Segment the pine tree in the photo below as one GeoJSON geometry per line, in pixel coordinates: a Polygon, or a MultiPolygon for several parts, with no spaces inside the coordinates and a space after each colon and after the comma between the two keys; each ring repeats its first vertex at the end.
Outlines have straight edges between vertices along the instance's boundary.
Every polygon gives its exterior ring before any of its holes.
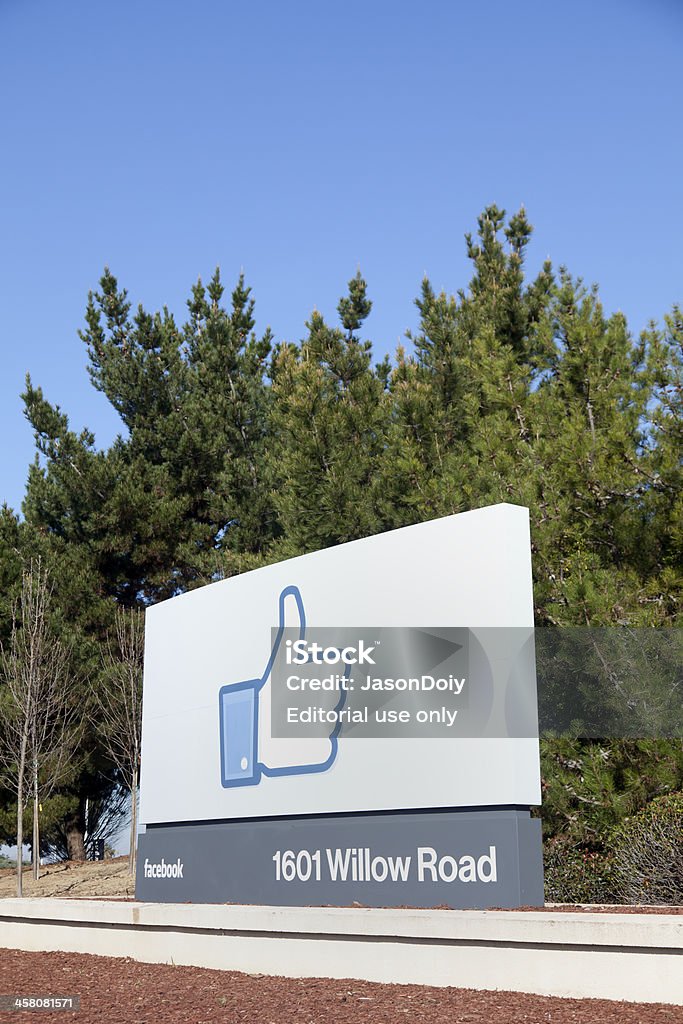
{"type": "MultiPolygon", "coordinates": [[[[68,635],[74,680],[97,679],[101,671],[100,653],[112,628],[116,604],[131,608],[177,593],[258,558],[273,532],[272,518],[264,476],[266,386],[264,372],[270,347],[270,333],[259,339],[253,333],[253,303],[241,278],[233,292],[229,310],[221,306],[223,289],[217,272],[207,288],[199,282],[192,291],[188,323],[180,330],[167,310],[150,316],[141,306],[133,317],[126,294],[107,270],[101,280],[101,291],[89,296],[83,339],[87,347],[93,384],[106,395],[121,417],[125,432],[106,450],[97,450],[91,431],[73,432],[66,415],[28,380],[24,397],[27,416],[34,429],[38,454],[30,472],[24,509],[27,526],[41,541],[54,576],[63,632],[68,635]]],[[[70,856],[84,856],[85,803],[106,800],[117,784],[105,742],[89,719],[81,747],[79,776],[60,795],[70,856]]],[[[89,693],[79,694],[86,712],[89,693]]]]}
{"type": "Polygon", "coordinates": [[[525,250],[532,230],[523,209],[505,224],[505,212],[492,205],[479,217],[477,242],[468,234],[465,243],[475,271],[468,289],[454,295],[436,294],[426,278],[416,303],[421,318],[418,332],[407,334],[415,353],[408,357],[401,348],[390,380],[394,409],[387,464],[400,478],[398,523],[452,513],[501,500],[511,500],[519,481],[529,481],[525,465],[532,457],[533,425],[529,419],[529,396],[550,363],[553,349],[550,310],[554,279],[549,262],[529,285],[524,280],[525,250]]]}
{"type": "MultiPolygon", "coordinates": [[[[653,329],[634,343],[622,314],[605,317],[596,290],[586,290],[563,269],[556,283],[548,263],[529,286],[523,282],[523,256],[531,229],[522,214],[504,230],[508,252],[501,238],[504,213],[490,207],[479,220],[478,242],[466,238],[475,273],[467,292],[437,295],[426,280],[419,299],[420,331],[413,337],[415,356],[400,351],[390,378],[393,412],[385,475],[399,481],[396,525],[501,501],[527,505],[531,512],[536,622],[540,625],[664,625],[677,621],[680,592],[680,313],[668,318],[665,333],[653,329]]],[[[546,834],[564,834],[592,849],[602,847],[613,824],[654,796],[683,784],[680,743],[668,740],[546,741],[541,745],[546,834]]]]}
{"type": "Polygon", "coordinates": [[[189,304],[190,319],[180,330],[167,310],[151,316],[141,306],[132,318],[126,292],[119,289],[116,280],[107,270],[101,280],[101,291],[90,295],[82,337],[88,348],[90,377],[118,412],[128,435],[119,436],[107,451],[96,451],[92,433],[70,431],[67,417],[28,381],[24,401],[46,467],[32,466],[25,506],[27,519],[70,543],[86,546],[107,592],[126,606],[170,596],[211,577],[232,555],[258,555],[273,531],[263,472],[267,394],[263,377],[270,348],[270,333],[259,339],[253,334],[253,303],[241,277],[233,293],[229,311],[220,306],[223,290],[217,271],[207,288],[198,281],[189,304]]]}
{"type": "Polygon", "coordinates": [[[349,293],[337,305],[342,328],[328,327],[320,313],[314,311],[307,325],[309,333],[300,346],[282,345],[275,355],[272,367],[272,456],[273,498],[282,535],[271,554],[284,557],[367,536],[381,530],[390,511],[377,469],[383,452],[389,407],[386,386],[388,363],[372,366],[371,345],[356,336],[372,306],[366,295],[366,283],[359,272],[349,283],[349,293]]]}
{"type": "Polygon", "coordinates": [[[657,620],[666,618],[681,623],[680,597],[683,585],[683,311],[680,306],[675,306],[666,318],[662,332],[653,325],[645,334],[645,342],[652,352],[655,382],[655,400],[651,405],[650,430],[646,438],[648,453],[647,466],[642,469],[646,487],[644,497],[647,528],[647,552],[654,570],[645,585],[640,602],[655,609],[657,620]]]}
{"type": "Polygon", "coordinates": [[[12,623],[12,609],[18,595],[21,581],[22,565],[22,553],[21,555],[23,529],[18,516],[5,504],[0,509],[0,644],[4,644],[9,636],[12,623]]]}

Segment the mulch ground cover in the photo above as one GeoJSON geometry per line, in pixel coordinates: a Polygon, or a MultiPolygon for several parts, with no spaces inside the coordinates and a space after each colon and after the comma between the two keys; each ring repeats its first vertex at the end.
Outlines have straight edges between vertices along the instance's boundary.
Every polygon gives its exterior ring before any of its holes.
{"type": "Polygon", "coordinates": [[[352,980],[304,979],[298,980],[187,967],[140,963],[135,961],[77,954],[0,950],[0,995],[80,995],[81,1005],[79,1012],[21,1011],[0,1013],[0,1020],[19,1022],[28,1018],[46,1024],[71,1020],[78,1024],[173,1024],[177,1022],[243,1024],[394,1024],[403,1020],[420,1024],[548,1024],[665,1024],[683,1024],[683,1007],[593,1000],[562,999],[505,992],[489,992],[410,985],[385,985],[352,980]]]}

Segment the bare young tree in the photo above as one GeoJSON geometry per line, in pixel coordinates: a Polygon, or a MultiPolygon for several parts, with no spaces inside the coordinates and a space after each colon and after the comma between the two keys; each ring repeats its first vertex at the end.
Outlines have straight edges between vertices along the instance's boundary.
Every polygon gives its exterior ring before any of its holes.
{"type": "Polygon", "coordinates": [[[0,717],[2,732],[0,744],[0,776],[5,787],[17,797],[17,815],[16,836],[17,850],[16,867],[17,875],[16,880],[17,896],[21,897],[23,893],[22,859],[23,855],[23,816],[27,801],[26,792],[29,730],[30,729],[26,696],[22,691],[20,674],[12,671],[13,663],[16,659],[10,655],[15,648],[14,626],[8,653],[3,651],[3,674],[7,684],[0,695],[0,717]]]}
{"type": "Polygon", "coordinates": [[[117,769],[123,786],[130,794],[131,806],[129,871],[135,873],[136,855],[137,809],[136,804],[139,775],[141,747],[142,681],[144,646],[144,620],[142,611],[117,607],[114,630],[105,654],[104,685],[92,686],[92,693],[95,718],[104,746],[117,769]]]}
{"type": "Polygon", "coordinates": [[[29,799],[33,800],[32,858],[34,879],[39,875],[40,843],[39,811],[41,804],[73,771],[73,753],[77,743],[76,710],[70,700],[69,651],[52,632],[49,615],[52,587],[47,569],[38,558],[23,569],[21,593],[13,612],[12,628],[8,647],[2,651],[1,666],[5,684],[0,702],[0,731],[3,738],[0,747],[0,770],[4,784],[17,796],[17,895],[22,896],[23,815],[29,799]]]}

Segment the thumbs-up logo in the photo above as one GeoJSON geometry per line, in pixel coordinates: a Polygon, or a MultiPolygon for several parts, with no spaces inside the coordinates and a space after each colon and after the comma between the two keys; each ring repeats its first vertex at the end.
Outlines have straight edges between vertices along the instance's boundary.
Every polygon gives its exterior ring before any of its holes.
{"type": "MultiPolygon", "coordinates": [[[[339,724],[327,738],[273,738],[271,729],[273,669],[278,659],[285,629],[291,638],[293,627],[299,640],[305,640],[306,620],[302,597],[297,586],[288,586],[279,595],[278,626],[271,652],[261,677],[222,686],[219,694],[221,784],[226,788],[258,785],[263,777],[292,776],[326,772],[337,757],[339,724]]],[[[343,691],[336,709],[342,708],[346,695],[343,691]]]]}

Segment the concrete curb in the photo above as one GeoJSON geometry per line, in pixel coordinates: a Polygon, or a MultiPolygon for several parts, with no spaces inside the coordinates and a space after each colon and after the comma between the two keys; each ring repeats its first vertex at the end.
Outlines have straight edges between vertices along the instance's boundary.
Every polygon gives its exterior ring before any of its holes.
{"type": "Polygon", "coordinates": [[[569,997],[614,999],[683,1005],[683,915],[549,912],[413,910],[350,908],[288,908],[251,906],[127,903],[118,901],[48,898],[0,900],[0,947],[28,950],[60,950],[237,971],[297,977],[357,978],[373,981],[516,991],[569,997]]]}

